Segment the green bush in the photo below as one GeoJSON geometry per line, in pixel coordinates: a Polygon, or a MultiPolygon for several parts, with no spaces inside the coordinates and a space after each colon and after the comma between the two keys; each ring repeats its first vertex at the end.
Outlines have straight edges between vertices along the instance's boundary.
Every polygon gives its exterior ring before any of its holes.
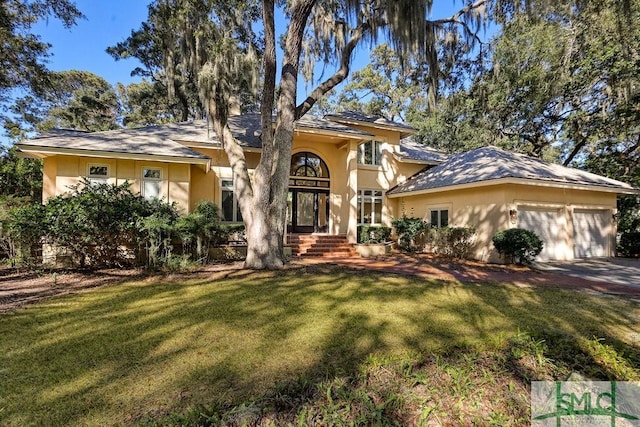
{"type": "Polygon", "coordinates": [[[428,223],[418,218],[404,216],[392,220],[392,224],[395,229],[398,236],[398,245],[400,250],[404,252],[415,252],[418,248],[417,242],[421,236],[428,227],[428,223]]]}
{"type": "Polygon", "coordinates": [[[195,255],[196,259],[203,263],[208,260],[209,247],[213,244],[218,244],[227,240],[228,233],[222,228],[219,212],[219,208],[213,203],[209,201],[201,201],[197,205],[194,211],[179,218],[176,227],[177,230],[183,243],[183,252],[195,255]]]}
{"type": "Polygon", "coordinates": [[[430,229],[427,235],[427,241],[433,252],[444,255],[447,257],[463,259],[468,258],[476,237],[476,231],[474,227],[441,227],[430,229]]]}
{"type": "Polygon", "coordinates": [[[0,212],[0,253],[6,253],[14,265],[19,262],[25,264],[35,262],[43,243],[49,244],[56,255],[65,255],[73,266],[92,267],[135,265],[145,265],[151,268],[176,268],[189,262],[192,255],[201,262],[207,261],[210,245],[228,242],[230,233],[240,234],[244,227],[235,225],[229,227],[221,224],[218,207],[211,202],[202,201],[191,214],[180,217],[175,204],[169,204],[159,199],[147,200],[138,194],[131,193],[128,182],[120,185],[102,184],[92,184],[85,180],[72,188],[69,193],[50,198],[46,205],[30,204],[0,212]],[[178,243],[177,236],[182,240],[182,255],[174,254],[174,243],[178,243]]]}
{"type": "Polygon", "coordinates": [[[630,257],[636,256],[640,256],[640,231],[631,231],[622,233],[618,247],[618,251],[620,255],[630,257]]]}
{"type": "Polygon", "coordinates": [[[163,203],[149,201],[131,192],[128,182],[120,185],[94,184],[84,181],[72,188],[70,193],[50,198],[45,206],[46,242],[63,249],[71,255],[71,260],[74,265],[83,267],[89,264],[93,266],[120,266],[135,263],[135,255],[130,252],[131,248],[137,248],[140,241],[139,219],[155,214],[163,203]]]}
{"type": "Polygon", "coordinates": [[[391,228],[384,226],[380,226],[365,225],[361,226],[358,226],[358,243],[368,244],[377,243],[383,243],[388,241],[390,237],[391,233],[391,228]]]}
{"type": "Polygon", "coordinates": [[[144,247],[150,250],[153,244],[159,248],[167,241],[167,236],[163,235],[158,239],[159,228],[164,232],[172,228],[178,216],[175,206],[157,200],[149,201],[130,191],[128,182],[120,185],[94,184],[84,181],[72,188],[69,193],[50,198],[46,205],[33,204],[12,209],[7,220],[1,228],[6,229],[17,247],[15,260],[23,263],[25,259],[34,260],[43,243],[49,244],[57,255],[68,255],[70,263],[75,266],[84,267],[118,266],[138,264],[142,262],[137,252],[138,248],[144,247]]]}
{"type": "Polygon", "coordinates": [[[42,249],[43,238],[46,234],[45,213],[45,207],[38,203],[31,203],[24,205],[18,205],[9,210],[0,223],[0,238],[1,244],[6,253],[9,257],[12,266],[25,265],[35,265],[39,260],[39,255],[42,249]]]}
{"type": "Polygon", "coordinates": [[[150,209],[148,215],[139,216],[136,221],[136,227],[140,246],[144,248],[145,256],[145,263],[148,268],[155,268],[165,266],[171,261],[173,254],[173,234],[175,230],[175,225],[179,216],[175,204],[169,204],[159,200],[155,199],[151,201],[148,201],[150,209]]]}
{"type": "Polygon", "coordinates": [[[493,238],[493,243],[496,249],[504,258],[506,262],[521,264],[531,264],[534,260],[541,252],[543,248],[543,241],[533,232],[528,230],[517,228],[504,230],[497,233],[493,238]]]}

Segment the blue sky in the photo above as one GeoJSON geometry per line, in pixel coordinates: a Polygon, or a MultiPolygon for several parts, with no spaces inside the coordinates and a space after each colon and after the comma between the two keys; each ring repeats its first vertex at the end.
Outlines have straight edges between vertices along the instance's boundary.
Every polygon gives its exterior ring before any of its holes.
{"type": "Polygon", "coordinates": [[[138,29],[147,16],[147,1],[137,0],[124,1],[120,0],[77,0],[76,4],[87,18],[79,21],[76,26],[66,29],[57,20],[51,19],[47,22],[39,22],[34,28],[34,32],[40,35],[42,40],[52,45],[51,52],[53,56],[48,59],[48,68],[55,71],[60,71],[74,69],[89,71],[101,76],[112,84],[119,82],[126,83],[140,80],[129,76],[131,72],[139,64],[137,60],[131,59],[117,62],[105,52],[106,48],[126,39],[133,29],[138,29]]]}
{"type": "MultiPolygon", "coordinates": [[[[147,16],[148,0],[76,0],[76,4],[86,18],[70,29],[65,29],[57,20],[51,19],[47,22],[39,22],[34,27],[34,32],[40,35],[43,41],[50,43],[52,56],[48,60],[48,68],[55,71],[60,71],[74,69],[92,72],[104,78],[114,85],[119,82],[128,83],[141,80],[137,77],[133,78],[129,74],[139,64],[137,60],[131,59],[117,62],[105,52],[106,48],[126,39],[134,29],[138,29],[147,16]]],[[[463,6],[463,0],[435,0],[432,15],[436,18],[449,16],[463,6]]],[[[358,49],[352,72],[367,64],[367,49],[358,49]]]]}

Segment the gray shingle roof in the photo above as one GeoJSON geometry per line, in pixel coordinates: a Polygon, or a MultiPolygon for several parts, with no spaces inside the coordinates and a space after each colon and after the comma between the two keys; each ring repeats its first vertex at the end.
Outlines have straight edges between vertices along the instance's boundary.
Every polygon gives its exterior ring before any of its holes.
{"type": "Polygon", "coordinates": [[[388,127],[392,127],[413,132],[415,129],[409,125],[389,120],[383,117],[368,115],[362,113],[351,111],[345,111],[343,112],[324,115],[326,119],[338,122],[361,122],[388,127]]]}
{"type": "Polygon", "coordinates": [[[454,155],[441,164],[417,174],[405,182],[398,185],[388,192],[389,195],[409,193],[454,186],[487,182],[503,179],[520,179],[542,181],[548,182],[550,185],[567,186],[573,185],[602,187],[610,189],[617,189],[623,192],[638,192],[633,187],[625,183],[581,170],[544,162],[524,155],[506,151],[495,147],[489,146],[454,155]]]}
{"type": "Polygon", "coordinates": [[[418,142],[411,136],[404,138],[400,141],[400,149],[397,157],[401,160],[415,161],[428,164],[437,165],[445,161],[448,156],[443,152],[418,142]]]}
{"type": "Polygon", "coordinates": [[[108,131],[87,133],[75,132],[63,132],[58,136],[45,136],[31,140],[21,141],[17,146],[21,148],[34,150],[39,147],[52,149],[93,151],[109,153],[152,155],[178,158],[197,159],[207,159],[209,158],[173,140],[175,129],[171,126],[149,126],[144,128],[132,129],[123,129],[108,131]]]}
{"type": "MultiPolygon", "coordinates": [[[[50,132],[32,140],[21,141],[17,146],[32,150],[38,147],[44,147],[71,150],[83,150],[129,154],[169,156],[174,157],[207,159],[207,157],[177,142],[193,142],[220,145],[215,132],[211,130],[205,120],[196,121],[99,132],[84,132],[65,130],[50,132]]],[[[258,113],[229,117],[229,128],[242,145],[249,148],[261,148],[261,122],[258,113]]],[[[373,135],[341,124],[310,116],[305,116],[296,123],[297,127],[322,131],[337,132],[362,137],[368,137],[373,135]]]]}

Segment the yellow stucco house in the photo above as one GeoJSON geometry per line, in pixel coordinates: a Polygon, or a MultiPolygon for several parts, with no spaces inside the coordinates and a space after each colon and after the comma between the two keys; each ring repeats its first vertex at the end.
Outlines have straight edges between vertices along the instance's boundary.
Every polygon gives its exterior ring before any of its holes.
{"type": "MultiPolygon", "coordinates": [[[[499,230],[517,226],[535,231],[546,243],[541,259],[566,259],[613,256],[615,247],[616,195],[636,193],[636,189],[622,182],[578,170],[550,164],[492,147],[486,147],[450,157],[413,141],[414,129],[406,125],[352,112],[317,117],[306,116],[297,122],[292,154],[289,199],[288,234],[344,235],[349,242],[355,243],[359,224],[390,226],[392,218],[403,215],[421,217],[435,226],[475,226],[478,233],[473,255],[479,260],[498,261],[490,239],[499,230]]],[[[204,120],[184,123],[90,133],[71,131],[61,131],[16,144],[25,155],[42,158],[44,162],[43,199],[66,192],[84,176],[90,180],[120,184],[127,181],[145,197],[159,197],[178,204],[182,211],[189,212],[199,200],[207,199],[219,204],[224,221],[241,222],[234,193],[233,179],[226,155],[215,135],[204,120]]],[[[229,121],[232,132],[243,145],[250,169],[257,165],[261,150],[259,114],[232,116],[229,121]]]]}

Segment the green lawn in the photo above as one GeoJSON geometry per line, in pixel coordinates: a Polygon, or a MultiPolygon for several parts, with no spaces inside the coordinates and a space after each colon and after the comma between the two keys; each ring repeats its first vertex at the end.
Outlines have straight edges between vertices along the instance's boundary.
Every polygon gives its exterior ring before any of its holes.
{"type": "Polygon", "coordinates": [[[564,379],[573,370],[597,379],[640,380],[640,306],[622,299],[544,288],[521,288],[500,284],[467,284],[356,272],[338,268],[312,267],[282,272],[235,272],[225,277],[189,280],[154,278],[105,287],[80,294],[56,298],[0,316],[0,425],[113,425],[142,423],[206,423],[206,419],[260,420],[264,425],[284,419],[302,423],[321,420],[323,424],[340,424],[345,421],[419,423],[428,419],[446,420],[455,412],[461,421],[475,418],[480,424],[523,423],[527,416],[527,383],[535,377],[564,379]],[[490,409],[486,393],[504,389],[503,402],[490,409]],[[509,409],[515,395],[518,403],[512,414],[509,409]]]}

